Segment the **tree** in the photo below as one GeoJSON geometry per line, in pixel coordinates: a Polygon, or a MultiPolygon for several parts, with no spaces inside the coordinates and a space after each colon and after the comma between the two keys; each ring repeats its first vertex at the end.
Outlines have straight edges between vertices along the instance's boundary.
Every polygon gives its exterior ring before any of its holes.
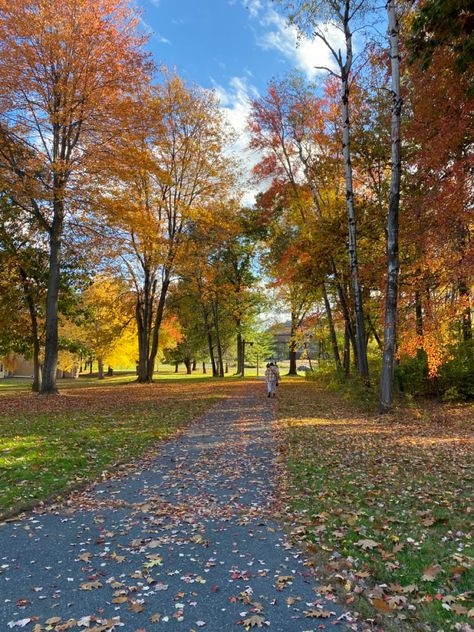
{"type": "Polygon", "coordinates": [[[68,214],[74,213],[74,198],[79,188],[79,180],[86,172],[86,166],[94,157],[97,145],[103,137],[113,134],[109,113],[112,103],[144,78],[146,55],[142,49],[143,38],[137,34],[138,17],[124,0],[52,0],[46,3],[38,0],[0,0],[0,11],[0,166],[8,183],[8,193],[18,206],[30,213],[47,235],[49,244],[48,281],[45,316],[46,320],[45,355],[41,393],[55,393],[58,349],[58,304],[62,245],[68,214]]]}
{"type": "Polygon", "coordinates": [[[402,105],[400,78],[399,32],[395,0],[388,0],[387,4],[388,24],[390,43],[390,51],[392,94],[391,158],[391,177],[389,203],[386,234],[387,238],[387,276],[382,366],[380,388],[380,412],[385,413],[391,409],[393,401],[393,368],[396,349],[396,339],[399,269],[399,206],[401,179],[401,157],[400,124],[402,105]]]}
{"type": "Polygon", "coordinates": [[[33,378],[32,391],[39,392],[41,384],[40,353],[43,334],[43,304],[46,292],[46,280],[47,252],[30,217],[14,206],[8,198],[3,195],[0,199],[0,264],[3,271],[3,280],[0,291],[1,311],[7,318],[2,327],[2,354],[13,351],[33,359],[33,378]]]}
{"type": "Polygon", "coordinates": [[[351,135],[350,88],[354,72],[353,43],[353,32],[360,24],[368,9],[368,2],[353,0],[326,0],[322,2],[299,0],[289,2],[282,0],[280,1],[290,14],[290,19],[303,34],[309,33],[323,42],[329,50],[338,70],[325,69],[340,82],[340,102],[342,121],[342,147],[344,162],[346,189],[346,203],[348,226],[348,248],[355,309],[358,364],[358,369],[363,378],[369,380],[369,372],[367,358],[363,301],[359,270],[357,240],[358,236],[354,200],[353,174],[351,158],[351,135]],[[328,24],[342,32],[344,39],[344,51],[332,42],[328,30],[328,24]]]}
{"type": "Polygon", "coordinates": [[[101,275],[95,278],[93,283],[83,291],[82,296],[83,315],[77,326],[76,336],[87,348],[90,355],[98,361],[98,379],[104,379],[104,366],[105,362],[113,363],[112,358],[120,356],[120,347],[124,340],[126,332],[133,320],[133,296],[129,288],[121,279],[101,275]]]}
{"type": "Polygon", "coordinates": [[[178,76],[166,74],[162,83],[155,86],[148,92],[140,95],[140,102],[133,98],[124,104],[127,127],[130,131],[105,150],[103,163],[105,167],[99,189],[96,193],[96,207],[116,230],[116,237],[121,245],[121,256],[124,267],[135,287],[139,353],[138,382],[152,382],[159,341],[159,335],[169,288],[178,267],[186,261],[186,246],[190,229],[203,216],[212,212],[212,201],[218,199],[228,187],[232,179],[228,161],[223,152],[228,136],[214,95],[196,86],[188,86],[178,76]]]}

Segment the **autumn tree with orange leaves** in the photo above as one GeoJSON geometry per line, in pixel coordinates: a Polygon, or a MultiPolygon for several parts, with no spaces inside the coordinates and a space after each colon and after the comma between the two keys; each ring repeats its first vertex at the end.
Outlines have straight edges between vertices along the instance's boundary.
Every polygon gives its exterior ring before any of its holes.
{"type": "Polygon", "coordinates": [[[87,175],[87,166],[95,157],[97,145],[113,137],[116,132],[110,115],[111,105],[146,79],[148,60],[142,47],[143,39],[137,32],[138,15],[124,0],[18,0],[14,2],[0,0],[0,167],[7,194],[22,211],[32,216],[47,236],[49,244],[49,261],[46,309],[46,332],[45,355],[41,393],[56,393],[56,375],[58,351],[58,299],[63,241],[67,238],[68,222],[80,202],[80,180],[87,175]]]}
{"type": "Polygon", "coordinates": [[[188,85],[176,75],[165,73],[162,82],[125,100],[123,104],[122,120],[128,132],[103,149],[100,168],[97,174],[99,185],[95,192],[97,210],[111,226],[124,273],[134,285],[136,300],[135,312],[138,334],[138,382],[152,382],[166,300],[171,283],[182,265],[186,267],[187,249],[193,225],[218,212],[222,200],[230,194],[234,181],[232,162],[224,153],[228,135],[214,95],[196,86],[188,85]]]}

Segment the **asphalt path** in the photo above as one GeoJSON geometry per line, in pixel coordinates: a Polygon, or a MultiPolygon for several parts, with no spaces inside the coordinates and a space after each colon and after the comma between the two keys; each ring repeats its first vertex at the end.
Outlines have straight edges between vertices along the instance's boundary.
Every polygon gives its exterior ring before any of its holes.
{"type": "Polygon", "coordinates": [[[154,630],[215,632],[263,628],[273,632],[312,632],[335,629],[356,629],[345,609],[318,592],[312,566],[291,546],[283,529],[271,518],[277,495],[279,464],[273,401],[265,397],[263,384],[255,383],[220,401],[216,406],[174,438],[160,445],[152,458],[144,460],[137,467],[115,475],[70,498],[65,504],[0,525],[0,631],[15,630],[116,630],[150,632],[154,630]]]}

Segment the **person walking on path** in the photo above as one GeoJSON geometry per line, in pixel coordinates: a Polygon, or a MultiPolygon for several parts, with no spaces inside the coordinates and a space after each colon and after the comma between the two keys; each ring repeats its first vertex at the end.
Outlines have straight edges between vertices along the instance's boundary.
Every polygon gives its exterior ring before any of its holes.
{"type": "Polygon", "coordinates": [[[273,368],[272,364],[266,364],[265,378],[267,386],[267,397],[275,397],[276,395],[277,375],[273,368]]]}
{"type": "Polygon", "coordinates": [[[271,368],[274,372],[276,376],[276,386],[278,386],[281,378],[280,379],[280,374],[279,369],[276,363],[271,362],[270,365],[271,368]]]}

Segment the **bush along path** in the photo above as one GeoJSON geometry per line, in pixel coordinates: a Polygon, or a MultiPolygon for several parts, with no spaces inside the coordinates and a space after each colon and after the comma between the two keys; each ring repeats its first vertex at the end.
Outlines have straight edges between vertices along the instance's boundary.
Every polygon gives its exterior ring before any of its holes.
{"type": "Polygon", "coordinates": [[[275,632],[305,632],[328,629],[359,629],[350,614],[332,600],[317,593],[312,566],[290,545],[284,532],[270,516],[276,501],[276,480],[279,467],[275,438],[274,403],[265,398],[261,384],[249,384],[224,400],[178,436],[161,445],[158,455],[124,477],[113,477],[69,498],[64,504],[0,526],[0,629],[63,630],[124,630],[132,632],[157,630],[212,631],[267,628],[275,632]]]}

